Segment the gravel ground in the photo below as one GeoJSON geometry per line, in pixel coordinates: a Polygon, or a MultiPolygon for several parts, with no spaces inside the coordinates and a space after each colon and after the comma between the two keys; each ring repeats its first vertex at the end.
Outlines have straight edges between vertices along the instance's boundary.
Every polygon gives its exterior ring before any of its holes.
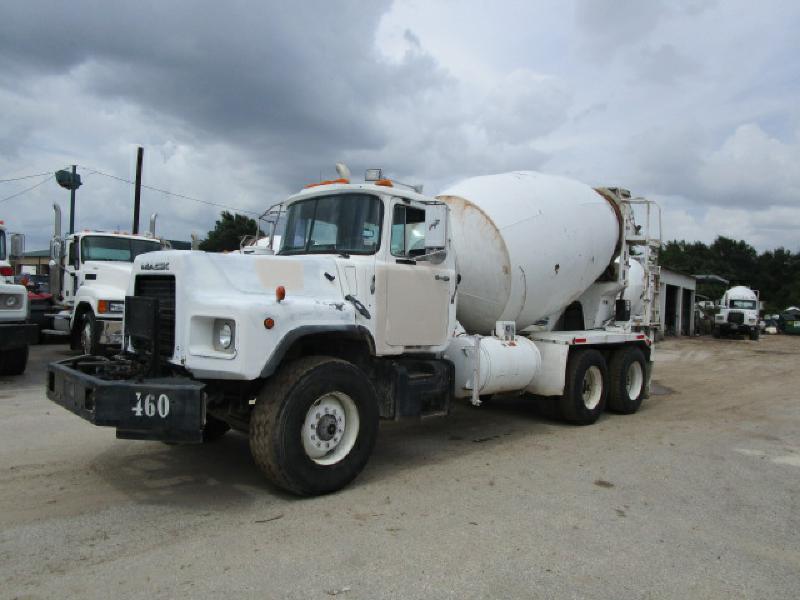
{"type": "Polygon", "coordinates": [[[217,597],[374,599],[379,598],[798,598],[800,590],[800,337],[772,336],[756,342],[705,338],[672,340],[658,344],[654,394],[635,416],[608,415],[592,427],[571,427],[540,417],[524,399],[502,401],[476,409],[460,405],[449,418],[383,425],[375,453],[363,474],[347,489],[327,497],[296,500],[263,481],[249,455],[246,438],[234,433],[209,446],[166,446],[159,443],[116,440],[113,430],[96,428],[46,400],[43,387],[45,363],[68,355],[62,346],[35,346],[26,376],[0,379],[0,598],[130,598],[217,597]]]}

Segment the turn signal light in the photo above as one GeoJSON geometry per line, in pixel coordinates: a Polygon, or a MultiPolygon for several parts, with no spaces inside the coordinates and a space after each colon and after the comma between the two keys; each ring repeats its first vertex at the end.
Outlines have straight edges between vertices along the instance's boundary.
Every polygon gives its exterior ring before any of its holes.
{"type": "Polygon", "coordinates": [[[108,311],[108,302],[105,300],[99,300],[98,303],[98,312],[101,313],[107,313],[108,311]]]}
{"type": "Polygon", "coordinates": [[[393,184],[391,180],[387,179],[379,179],[374,182],[374,185],[378,186],[393,187],[393,184]]]}
{"type": "Polygon", "coordinates": [[[325,180],[320,182],[314,183],[309,184],[305,186],[306,189],[319,186],[338,184],[349,184],[351,180],[344,178],[338,178],[340,179],[329,180],[325,180]]]}
{"type": "Polygon", "coordinates": [[[277,302],[280,302],[284,300],[286,295],[286,291],[284,286],[278,286],[275,291],[276,298],[277,302]]]}

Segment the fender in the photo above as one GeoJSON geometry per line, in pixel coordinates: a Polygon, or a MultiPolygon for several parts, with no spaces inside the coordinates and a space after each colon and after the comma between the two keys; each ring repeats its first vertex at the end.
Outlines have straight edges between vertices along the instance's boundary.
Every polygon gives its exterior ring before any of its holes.
{"type": "Polygon", "coordinates": [[[366,340],[374,354],[374,341],[368,329],[361,325],[349,324],[333,325],[313,325],[303,326],[290,330],[280,341],[272,354],[261,371],[261,377],[265,378],[273,375],[291,346],[297,341],[305,337],[325,333],[351,334],[347,337],[354,337],[366,340]]]}

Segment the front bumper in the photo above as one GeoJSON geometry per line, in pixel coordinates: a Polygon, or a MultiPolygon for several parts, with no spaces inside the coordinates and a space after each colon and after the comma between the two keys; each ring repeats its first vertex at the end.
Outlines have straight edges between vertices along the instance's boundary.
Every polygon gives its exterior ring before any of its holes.
{"type": "Polygon", "coordinates": [[[25,323],[7,324],[0,323],[0,351],[19,349],[24,348],[38,341],[38,325],[25,323]]]}
{"type": "Polygon", "coordinates": [[[95,425],[116,427],[117,438],[190,443],[202,443],[206,414],[205,384],[186,378],[174,376],[153,378],[125,378],[126,363],[110,360],[100,357],[82,356],[48,364],[47,395],[49,399],[95,425]]]}

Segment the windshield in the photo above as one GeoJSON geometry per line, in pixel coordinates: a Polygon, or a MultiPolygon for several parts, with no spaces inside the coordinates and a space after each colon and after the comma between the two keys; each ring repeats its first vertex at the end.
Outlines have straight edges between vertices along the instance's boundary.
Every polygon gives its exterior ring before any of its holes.
{"type": "Polygon", "coordinates": [[[6,256],[6,247],[5,232],[1,230],[0,231],[0,260],[5,260],[6,256]]]}
{"type": "Polygon", "coordinates": [[[756,309],[756,300],[745,300],[733,299],[729,301],[729,308],[748,309],[752,310],[756,309]]]}
{"type": "Polygon", "coordinates": [[[323,253],[366,254],[374,254],[380,246],[382,203],[378,197],[364,194],[336,194],[296,202],[288,208],[285,229],[279,254],[323,253]]]}
{"type": "Polygon", "coordinates": [[[162,245],[156,241],[142,240],[105,236],[87,236],[81,240],[81,252],[82,260],[132,262],[139,254],[160,250],[162,245]]]}

